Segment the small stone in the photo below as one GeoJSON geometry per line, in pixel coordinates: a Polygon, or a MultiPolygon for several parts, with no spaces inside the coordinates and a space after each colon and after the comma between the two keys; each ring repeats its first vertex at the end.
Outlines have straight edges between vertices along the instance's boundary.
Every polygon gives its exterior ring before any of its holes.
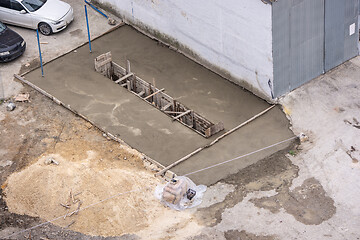
{"type": "Polygon", "coordinates": [[[122,159],[127,160],[127,158],[125,157],[122,159]]]}
{"type": "Polygon", "coordinates": [[[16,105],[14,103],[10,102],[6,107],[7,111],[13,111],[16,107],[16,105]]]}
{"type": "Polygon", "coordinates": [[[4,167],[11,166],[13,163],[13,161],[8,160],[6,161],[0,161],[0,167],[4,167]]]}
{"type": "Polygon", "coordinates": [[[344,108],[340,107],[335,107],[334,110],[339,113],[343,112],[346,110],[344,108]]]}
{"type": "Polygon", "coordinates": [[[77,50],[74,50],[74,53],[77,53],[77,50]]]}
{"type": "Polygon", "coordinates": [[[46,158],[44,163],[47,165],[53,164],[58,165],[59,165],[59,161],[58,163],[53,157],[48,157],[50,158],[46,158]]]}
{"type": "Polygon", "coordinates": [[[305,133],[300,133],[299,138],[301,143],[302,141],[302,143],[308,141],[309,141],[309,137],[304,134],[305,133]]]}

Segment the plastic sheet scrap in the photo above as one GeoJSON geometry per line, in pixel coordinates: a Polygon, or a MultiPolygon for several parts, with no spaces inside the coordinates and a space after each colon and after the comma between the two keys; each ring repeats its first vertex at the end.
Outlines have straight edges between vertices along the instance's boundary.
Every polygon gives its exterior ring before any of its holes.
{"type": "Polygon", "coordinates": [[[182,176],[178,176],[166,184],[164,185],[158,185],[155,190],[155,197],[161,201],[165,205],[172,209],[180,211],[188,208],[192,208],[197,206],[201,204],[203,195],[207,188],[206,186],[202,185],[197,185],[191,180],[187,177],[182,176]]]}

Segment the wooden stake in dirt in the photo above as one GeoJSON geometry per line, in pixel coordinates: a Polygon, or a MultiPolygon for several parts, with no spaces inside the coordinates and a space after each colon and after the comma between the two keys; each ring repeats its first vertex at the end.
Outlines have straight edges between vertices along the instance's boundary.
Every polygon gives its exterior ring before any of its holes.
{"type": "Polygon", "coordinates": [[[60,203],[60,205],[67,209],[69,209],[71,207],[68,205],[60,203]]]}
{"type": "Polygon", "coordinates": [[[68,228],[76,222],[74,219],[72,222],[68,224],[65,228],[67,229],[68,228]]]}
{"type": "Polygon", "coordinates": [[[219,141],[226,136],[230,134],[249,123],[271,110],[271,109],[275,107],[275,105],[273,105],[256,115],[244,122],[220,136],[213,141],[211,143],[199,148],[187,155],[173,163],[163,169],[154,175],[157,176],[161,175],[171,168],[175,166],[193,156],[203,150],[209,147],[210,147],[219,141]]]}

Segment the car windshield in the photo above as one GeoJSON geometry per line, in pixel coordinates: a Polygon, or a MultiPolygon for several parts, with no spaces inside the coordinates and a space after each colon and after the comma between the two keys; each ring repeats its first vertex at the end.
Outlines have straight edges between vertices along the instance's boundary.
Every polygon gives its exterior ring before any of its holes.
{"type": "Polygon", "coordinates": [[[2,33],[6,28],[6,26],[2,23],[0,21],[0,33],[2,33]]]}
{"type": "Polygon", "coordinates": [[[30,11],[33,12],[37,10],[43,6],[46,2],[48,0],[24,0],[22,1],[21,1],[24,6],[30,11]]]}

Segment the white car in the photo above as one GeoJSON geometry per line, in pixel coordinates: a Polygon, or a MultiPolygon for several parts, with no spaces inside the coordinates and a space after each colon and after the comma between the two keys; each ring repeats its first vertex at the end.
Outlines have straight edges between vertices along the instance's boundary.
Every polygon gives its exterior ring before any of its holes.
{"type": "Polygon", "coordinates": [[[38,29],[42,34],[47,35],[58,32],[66,28],[68,24],[74,20],[73,11],[72,7],[68,4],[59,0],[0,0],[0,21],[8,24],[15,25],[32,29],[38,29]]]}

